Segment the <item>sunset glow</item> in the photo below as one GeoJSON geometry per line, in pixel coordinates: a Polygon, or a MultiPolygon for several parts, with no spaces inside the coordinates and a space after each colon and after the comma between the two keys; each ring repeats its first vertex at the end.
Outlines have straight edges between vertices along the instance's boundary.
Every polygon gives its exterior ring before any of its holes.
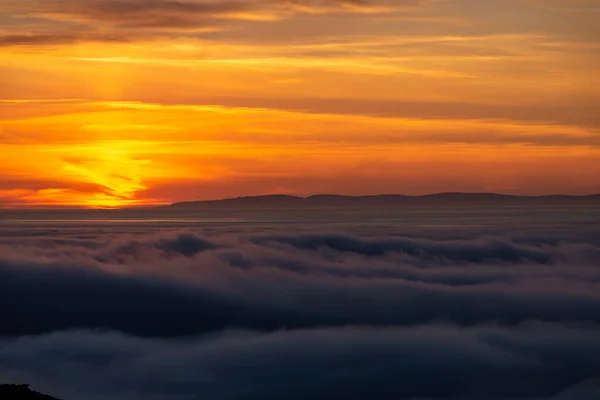
{"type": "Polygon", "coordinates": [[[600,192],[600,4],[594,0],[565,1],[553,0],[331,0],[309,1],[250,0],[231,2],[219,0],[153,1],[127,0],[0,0],[0,207],[53,206],[117,207],[275,193],[306,195],[317,193],[369,194],[382,193],[419,194],[450,191],[532,194],[584,194],[600,192]]]}

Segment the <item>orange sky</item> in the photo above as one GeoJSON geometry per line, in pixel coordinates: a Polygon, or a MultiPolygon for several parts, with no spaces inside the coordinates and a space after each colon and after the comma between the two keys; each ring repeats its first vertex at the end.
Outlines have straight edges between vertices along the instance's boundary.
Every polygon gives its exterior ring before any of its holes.
{"type": "Polygon", "coordinates": [[[600,26],[600,0],[143,0],[0,0],[0,206],[57,205],[113,207],[273,193],[306,195],[316,193],[368,194],[387,193],[421,194],[448,191],[542,194],[555,193],[582,194],[600,192],[600,26]]]}

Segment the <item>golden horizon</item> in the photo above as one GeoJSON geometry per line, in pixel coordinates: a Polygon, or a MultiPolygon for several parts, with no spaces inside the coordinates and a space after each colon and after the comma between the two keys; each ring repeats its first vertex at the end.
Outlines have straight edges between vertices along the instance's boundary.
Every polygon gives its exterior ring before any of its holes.
{"type": "Polygon", "coordinates": [[[600,11],[590,0],[567,5],[551,1],[506,0],[441,2],[377,0],[361,2],[239,2],[215,8],[211,0],[181,0],[186,12],[167,1],[158,0],[150,7],[139,0],[123,0],[123,8],[108,0],[41,3],[29,0],[0,0],[5,16],[0,22],[0,207],[53,206],[112,208],[171,203],[191,199],[223,198],[273,193],[300,194],[323,192],[355,194],[384,193],[495,192],[528,195],[562,193],[575,195],[600,192],[600,119],[597,114],[600,91],[592,83],[600,78],[600,28],[594,23],[600,11]]]}

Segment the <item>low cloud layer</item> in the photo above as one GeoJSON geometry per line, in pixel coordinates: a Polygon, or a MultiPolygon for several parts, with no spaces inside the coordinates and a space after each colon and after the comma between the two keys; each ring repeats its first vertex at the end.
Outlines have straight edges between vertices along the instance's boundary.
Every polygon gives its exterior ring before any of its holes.
{"type": "Polygon", "coordinates": [[[410,229],[404,234],[375,228],[354,232],[306,226],[293,235],[285,228],[258,229],[254,227],[240,228],[236,232],[174,228],[156,233],[110,231],[98,234],[88,228],[64,237],[36,232],[25,238],[4,238],[0,244],[0,299],[11,306],[0,310],[1,319],[12,323],[0,326],[0,336],[12,336],[47,333],[67,329],[106,329],[152,337],[192,335],[227,329],[247,329],[270,331],[286,328],[358,325],[381,326],[405,326],[442,321],[468,326],[493,322],[510,325],[531,321],[600,323],[600,272],[597,267],[600,251],[595,229],[581,225],[578,232],[565,232],[557,234],[465,231],[462,238],[442,238],[443,232],[410,229]],[[310,229],[324,231],[317,234],[310,229]]]}
{"type": "Polygon", "coordinates": [[[506,210],[495,214],[466,213],[449,217],[442,212],[380,221],[373,217],[339,222],[333,212],[324,224],[323,215],[289,216],[289,221],[256,221],[207,219],[123,219],[110,222],[83,216],[74,220],[55,212],[56,220],[23,218],[0,225],[0,382],[30,382],[34,388],[68,400],[145,399],[444,399],[468,398],[585,400],[597,398],[600,373],[600,230],[594,212],[550,211],[546,214],[506,210]]]}

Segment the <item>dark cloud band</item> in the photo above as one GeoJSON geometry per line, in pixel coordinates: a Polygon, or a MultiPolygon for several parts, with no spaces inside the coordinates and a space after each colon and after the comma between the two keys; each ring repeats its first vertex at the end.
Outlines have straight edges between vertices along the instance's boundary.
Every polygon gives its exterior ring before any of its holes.
{"type": "Polygon", "coordinates": [[[26,377],[35,387],[66,399],[123,399],[135,397],[158,399],[193,399],[222,400],[329,399],[333,398],[386,400],[413,399],[454,399],[461,398],[591,400],[599,394],[598,375],[600,368],[600,332],[597,328],[576,330],[553,325],[534,325],[512,329],[486,327],[463,329],[448,325],[430,325],[404,329],[392,328],[379,329],[350,327],[339,329],[314,329],[263,334],[252,332],[224,332],[212,336],[173,341],[140,339],[115,333],[67,332],[0,342],[0,379],[26,377]]]}

